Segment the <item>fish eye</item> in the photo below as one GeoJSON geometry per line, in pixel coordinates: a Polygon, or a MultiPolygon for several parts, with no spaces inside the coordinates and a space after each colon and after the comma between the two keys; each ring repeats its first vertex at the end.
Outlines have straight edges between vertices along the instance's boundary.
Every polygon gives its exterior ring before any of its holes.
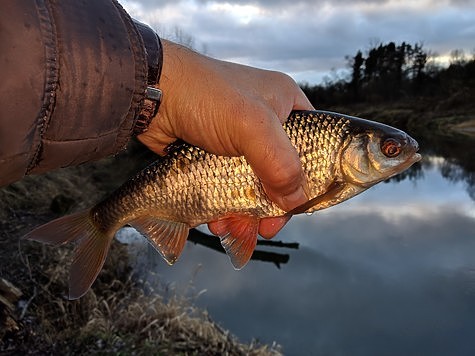
{"type": "Polygon", "coordinates": [[[387,138],[389,139],[384,140],[382,144],[381,145],[381,150],[384,155],[389,158],[393,158],[398,156],[401,152],[401,143],[395,139],[391,138],[387,138]]]}

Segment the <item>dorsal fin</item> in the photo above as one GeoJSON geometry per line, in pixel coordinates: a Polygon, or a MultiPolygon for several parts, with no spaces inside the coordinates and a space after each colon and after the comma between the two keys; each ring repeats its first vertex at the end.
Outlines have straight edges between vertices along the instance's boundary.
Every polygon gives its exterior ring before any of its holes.
{"type": "Polygon", "coordinates": [[[213,223],[214,227],[212,232],[219,236],[221,239],[221,243],[232,263],[235,269],[241,269],[250,259],[257,243],[257,236],[259,224],[259,219],[253,215],[242,215],[232,214],[224,217],[213,223]]]}
{"type": "Polygon", "coordinates": [[[146,237],[151,244],[162,256],[166,261],[170,265],[174,264],[180,255],[184,247],[190,227],[186,223],[164,220],[163,220],[153,216],[141,216],[128,223],[146,237]]]}

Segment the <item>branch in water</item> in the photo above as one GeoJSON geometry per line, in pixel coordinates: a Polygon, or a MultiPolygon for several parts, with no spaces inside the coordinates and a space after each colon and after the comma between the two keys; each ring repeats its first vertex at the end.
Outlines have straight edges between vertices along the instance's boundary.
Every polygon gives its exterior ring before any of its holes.
{"type": "MultiPolygon", "coordinates": [[[[188,238],[188,240],[196,244],[199,244],[222,253],[226,253],[221,245],[219,237],[207,234],[195,229],[191,229],[188,238]]],[[[280,269],[280,264],[285,264],[289,261],[290,255],[258,250],[255,250],[252,255],[251,259],[260,261],[273,263],[280,269]]],[[[285,243],[280,241],[258,240],[256,245],[265,246],[281,247],[287,248],[298,249],[299,245],[298,243],[285,243]]]]}

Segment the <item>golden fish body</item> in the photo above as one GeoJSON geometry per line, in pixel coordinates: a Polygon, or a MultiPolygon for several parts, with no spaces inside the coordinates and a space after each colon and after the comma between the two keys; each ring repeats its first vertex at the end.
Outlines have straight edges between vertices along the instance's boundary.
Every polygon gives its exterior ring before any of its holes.
{"type": "MultiPolygon", "coordinates": [[[[286,214],[267,197],[258,178],[254,174],[244,157],[224,157],[211,154],[197,147],[183,143],[174,148],[169,155],[153,163],[142,171],[108,199],[95,207],[93,211],[98,220],[98,224],[106,226],[113,222],[121,226],[134,217],[139,216],[145,211],[152,211],[163,219],[186,222],[192,227],[232,213],[248,213],[261,217],[277,216],[286,214]]],[[[350,118],[327,113],[305,113],[295,112],[283,126],[299,154],[308,183],[309,195],[313,197],[321,195],[336,178],[343,179],[339,162],[341,149],[350,138],[350,118]]],[[[312,208],[312,212],[334,204],[323,202],[312,208]]]]}
{"type": "Polygon", "coordinates": [[[153,163],[127,182],[109,197],[88,211],[61,218],[37,228],[26,236],[31,239],[57,244],[73,241],[79,241],[70,276],[70,298],[78,298],[87,291],[102,267],[111,241],[116,231],[126,224],[130,224],[143,234],[170,264],[174,263],[182,251],[190,228],[211,221],[218,221],[217,233],[234,266],[239,269],[249,261],[256,243],[259,219],[319,210],[339,203],[363,191],[369,187],[404,170],[420,159],[417,143],[404,132],[382,124],[339,114],[319,111],[312,112],[293,112],[283,126],[299,155],[308,185],[309,202],[289,212],[283,211],[268,198],[259,180],[243,157],[224,157],[215,155],[185,143],[179,144],[166,156],[153,163]]]}

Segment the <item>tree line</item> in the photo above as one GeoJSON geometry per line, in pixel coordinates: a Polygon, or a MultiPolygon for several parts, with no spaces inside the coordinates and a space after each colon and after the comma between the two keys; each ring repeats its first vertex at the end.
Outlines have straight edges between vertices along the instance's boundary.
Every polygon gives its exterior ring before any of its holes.
{"type": "Polygon", "coordinates": [[[449,66],[442,66],[434,60],[438,57],[425,49],[421,43],[411,44],[404,42],[397,44],[393,42],[374,45],[365,53],[359,49],[355,55],[346,57],[349,71],[346,77],[327,81],[323,84],[312,86],[305,84],[300,85],[312,103],[318,106],[327,105],[338,105],[362,102],[388,102],[416,98],[434,98],[458,96],[461,101],[473,100],[475,92],[475,55],[467,59],[463,51],[459,50],[452,51],[449,66]]]}

